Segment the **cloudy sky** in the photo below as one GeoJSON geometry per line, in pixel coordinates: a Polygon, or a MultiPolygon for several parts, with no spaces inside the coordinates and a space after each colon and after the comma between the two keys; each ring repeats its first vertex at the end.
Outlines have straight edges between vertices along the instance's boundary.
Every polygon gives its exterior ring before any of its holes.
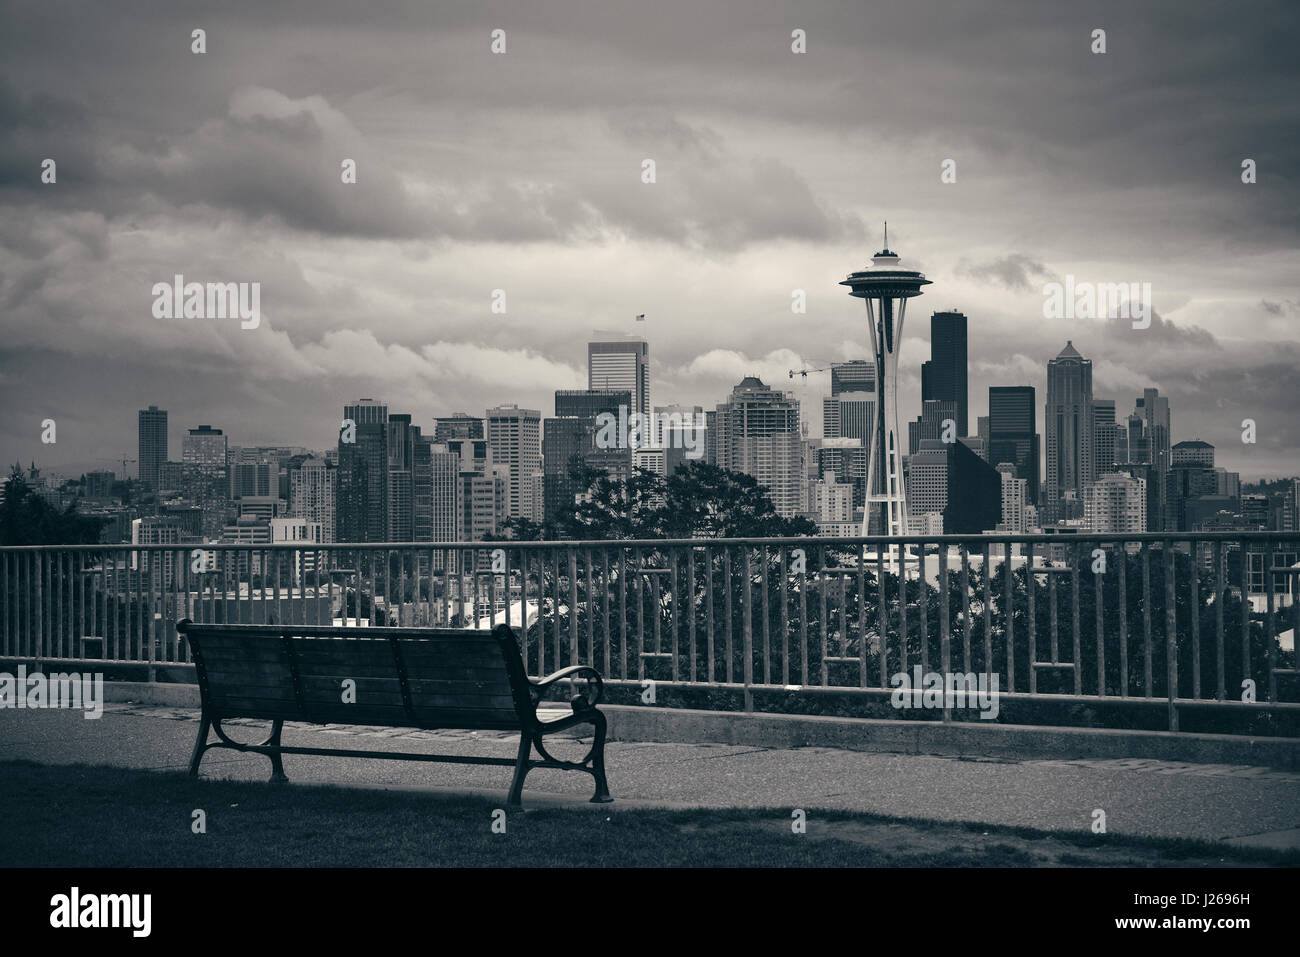
{"type": "Polygon", "coordinates": [[[585,343],[594,328],[645,333],[651,344],[653,401],[716,405],[745,373],[796,391],[816,435],[827,374],[789,381],[787,371],[869,354],[864,308],[836,283],[868,262],[887,218],[892,247],[934,282],[909,312],[902,357],[904,416],[916,415],[930,311],[957,308],[970,316],[970,423],[986,411],[988,385],[1034,384],[1044,400],[1045,364],[1069,340],[1094,363],[1095,392],[1127,415],[1144,386],[1170,396],[1175,440],[1202,438],[1218,446],[1219,462],[1250,477],[1300,473],[1300,236],[1294,4],[1087,4],[656,0],[466,2],[122,3],[0,3],[0,456],[52,466],[136,456],[136,410],[153,403],[169,410],[173,459],[185,429],[205,422],[226,430],[232,444],[333,445],[345,401],[375,396],[427,426],[435,416],[511,402],[553,414],[553,390],[586,386],[585,343]],[[262,325],[154,319],[152,285],[180,273],[189,281],[261,282],[262,325]],[[1150,282],[1156,320],[1142,331],[1126,320],[1044,319],[1042,284],[1069,275],[1086,282],[1150,282]],[[41,420],[57,421],[57,445],[41,445],[41,420]],[[807,290],[807,314],[791,313],[791,290],[807,290]],[[1241,443],[1242,419],[1256,420],[1258,443],[1241,443]],[[1258,183],[1241,183],[1244,158],[1256,160],[1258,183]],[[57,183],[41,183],[43,159],[57,161],[57,183]],[[791,53],[792,30],[806,30],[807,53],[791,53]],[[341,183],[342,160],[356,160],[357,183],[341,183]],[[492,290],[506,290],[506,314],[491,312],[492,290]],[[1106,30],[1106,54],[1090,52],[1095,28],[1106,30]],[[190,52],[195,28],[206,30],[206,53],[190,52]],[[956,161],[956,183],[940,182],[943,160],[956,161]],[[657,182],[642,183],[642,160],[654,159],[657,182]],[[490,51],[494,29],[505,30],[506,53],[490,51]]]}

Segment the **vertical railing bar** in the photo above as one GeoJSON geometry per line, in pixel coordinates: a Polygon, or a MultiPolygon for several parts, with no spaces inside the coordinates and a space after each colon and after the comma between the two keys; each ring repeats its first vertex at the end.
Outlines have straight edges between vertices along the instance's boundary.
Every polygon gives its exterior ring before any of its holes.
{"type": "MultiPolygon", "coordinates": [[[[938,583],[937,596],[939,603],[939,618],[940,660],[945,683],[951,673],[950,594],[949,590],[948,557],[949,549],[946,544],[940,544],[937,549],[938,571],[938,583]]],[[[950,722],[952,717],[947,695],[943,696],[942,720],[946,723],[950,722]]]]}
{"type": "Polygon", "coordinates": [[[1079,564],[1081,560],[1081,546],[1076,544],[1072,548],[1073,556],[1071,580],[1072,596],[1072,626],[1073,644],[1072,651],[1074,667],[1074,695],[1082,695],[1081,627],[1080,573],[1079,564]]]}
{"type": "Polygon", "coordinates": [[[1194,540],[1191,544],[1191,558],[1189,564],[1190,612],[1191,626],[1193,698],[1199,699],[1201,695],[1200,605],[1199,584],[1200,573],[1199,566],[1199,549],[1194,540]]]}
{"type": "Polygon", "coordinates": [[[918,615],[920,622],[920,632],[921,644],[920,648],[922,672],[927,675],[930,671],[929,656],[929,612],[928,583],[926,571],[926,560],[927,546],[924,542],[918,546],[918,564],[919,604],[918,615]]]}
{"type": "Polygon", "coordinates": [[[983,564],[983,587],[982,610],[984,641],[984,660],[985,664],[984,673],[991,677],[993,673],[992,616],[992,585],[991,560],[992,552],[990,542],[986,539],[983,544],[982,558],[983,564]]]}
{"type": "Polygon", "coordinates": [[[592,667],[596,667],[595,642],[595,573],[592,549],[588,548],[584,550],[584,562],[586,567],[587,579],[586,615],[587,621],[586,635],[587,639],[587,664],[592,667]]]}
{"type": "Polygon", "coordinates": [[[1059,615],[1056,582],[1057,576],[1049,573],[1047,577],[1049,594],[1050,648],[1050,660],[1052,664],[1059,664],[1059,648],[1058,627],[1059,615]]]}
{"type": "Polygon", "coordinates": [[[1151,605],[1152,599],[1150,585],[1150,553],[1148,543],[1144,541],[1142,545],[1143,573],[1142,593],[1143,597],[1144,653],[1144,698],[1152,698],[1153,678],[1151,614],[1151,605]]]}
{"type": "Polygon", "coordinates": [[[1227,585],[1225,578],[1223,542],[1216,540],[1214,550],[1215,574],[1216,659],[1217,677],[1216,700],[1224,700],[1226,696],[1224,604],[1227,596],[1227,585]]]}
{"type": "MultiPolygon", "coordinates": [[[[1253,677],[1250,642],[1250,613],[1251,609],[1249,597],[1249,553],[1243,541],[1240,551],[1241,557],[1241,642],[1242,676],[1243,682],[1253,677]]],[[[1267,551],[1263,557],[1267,561],[1267,551]]]]}
{"type": "Polygon", "coordinates": [[[1268,701],[1272,702],[1277,700],[1275,666],[1276,644],[1275,611],[1276,607],[1275,588],[1275,575],[1272,569],[1276,566],[1280,566],[1282,557],[1281,543],[1277,544],[1271,554],[1266,552],[1264,556],[1263,568],[1266,597],[1266,604],[1264,626],[1265,645],[1267,652],[1268,701]]]}
{"type": "Polygon", "coordinates": [[[726,657],[725,680],[728,685],[733,683],[734,640],[731,559],[730,548],[724,546],[722,551],[724,568],[724,591],[725,595],[724,618],[726,636],[726,657]]]}
{"type": "Polygon", "coordinates": [[[769,556],[767,546],[763,545],[760,552],[761,566],[761,590],[762,640],[763,684],[771,684],[770,610],[769,593],[769,556]]]}
{"type": "Polygon", "coordinates": [[[1165,575],[1166,635],[1166,679],[1168,695],[1168,731],[1175,732],[1179,730],[1176,701],[1178,694],[1177,627],[1176,614],[1176,569],[1172,539],[1163,541],[1165,575]]]}
{"type": "MultiPolygon", "coordinates": [[[[907,546],[900,544],[898,548],[899,592],[899,620],[900,672],[908,673],[909,661],[909,652],[908,648],[909,638],[907,622],[907,577],[906,558],[907,546]]],[[[883,550],[885,545],[877,545],[883,550]]]]}
{"type": "Polygon", "coordinates": [[[1128,549],[1123,541],[1119,542],[1119,564],[1118,593],[1120,656],[1120,695],[1127,698],[1130,694],[1128,655],[1128,630],[1127,626],[1128,614],[1127,569],[1128,549]]]}
{"type": "Polygon", "coordinates": [[[663,606],[661,582],[661,575],[654,574],[649,577],[647,584],[652,597],[653,618],[652,623],[654,652],[656,656],[662,653],[662,639],[661,628],[663,613],[663,606]]]}
{"type": "Polygon", "coordinates": [[[714,566],[715,558],[714,549],[706,546],[705,555],[707,579],[706,584],[706,639],[707,655],[706,682],[712,684],[714,680],[715,652],[714,566]]]}
{"type": "Polygon", "coordinates": [[[816,585],[819,599],[819,607],[821,642],[820,647],[820,681],[822,688],[828,685],[828,668],[826,659],[828,654],[828,633],[826,583],[825,571],[826,565],[826,549],[824,545],[818,549],[818,561],[816,585]]]}
{"type": "Polygon", "coordinates": [[[579,664],[578,586],[577,551],[576,547],[571,545],[568,550],[569,602],[569,639],[570,665],[579,664]]]}
{"type": "Polygon", "coordinates": [[[688,679],[691,683],[695,683],[697,673],[696,666],[697,644],[696,639],[695,578],[696,555],[695,550],[692,546],[686,546],[685,550],[686,566],[686,611],[688,627],[688,658],[689,662],[688,679]]]}
{"type": "Polygon", "coordinates": [[[679,654],[681,618],[682,614],[682,594],[678,568],[680,556],[679,550],[667,549],[667,559],[670,565],[671,571],[672,605],[672,616],[670,621],[671,663],[672,681],[677,682],[680,677],[679,654]]]}
{"type": "Polygon", "coordinates": [[[801,549],[803,556],[799,573],[800,641],[801,668],[800,673],[800,683],[806,686],[809,682],[808,635],[807,624],[807,549],[801,549]]]}
{"type": "MultiPolygon", "coordinates": [[[[1105,663],[1105,635],[1103,610],[1104,606],[1104,573],[1093,572],[1094,589],[1095,635],[1097,662],[1097,695],[1106,696],[1105,663]]],[[[1104,544],[1099,542],[1098,547],[1104,549],[1104,544]]]]}
{"type": "Polygon", "coordinates": [[[779,547],[779,584],[780,614],[780,633],[782,664],[782,684],[786,686],[790,684],[789,639],[788,573],[787,548],[783,545],[779,547]]]}
{"type": "Polygon", "coordinates": [[[1026,543],[1025,577],[1027,596],[1027,653],[1029,694],[1037,693],[1037,634],[1036,611],[1036,579],[1034,573],[1034,543],[1026,543]]]}
{"type": "Polygon", "coordinates": [[[603,673],[607,675],[611,674],[611,614],[612,594],[610,578],[610,565],[608,548],[601,548],[602,564],[601,572],[602,588],[602,609],[603,673]]]}
{"type": "Polygon", "coordinates": [[[867,618],[867,611],[865,591],[865,544],[860,543],[856,546],[858,573],[858,608],[859,642],[859,687],[866,688],[868,683],[867,662],[868,655],[867,618]]]}
{"type": "Polygon", "coordinates": [[[753,678],[753,608],[752,581],[753,577],[752,560],[753,549],[748,545],[744,545],[744,578],[741,594],[743,621],[743,665],[742,674],[744,685],[744,709],[746,713],[753,712],[752,684],[753,678]]]}
{"type": "Polygon", "coordinates": [[[639,547],[633,550],[633,590],[636,603],[637,637],[636,652],[637,676],[638,680],[645,680],[645,625],[644,592],[643,553],[639,547]]]}
{"type": "Polygon", "coordinates": [[[959,553],[961,565],[960,584],[962,595],[961,611],[963,624],[963,672],[972,673],[971,650],[972,622],[970,612],[969,553],[968,542],[962,542],[959,548],[959,553]]]}
{"type": "Polygon", "coordinates": [[[885,690],[889,685],[888,658],[888,616],[885,580],[885,546],[881,543],[876,543],[877,561],[876,573],[877,587],[878,653],[880,668],[880,687],[885,690]]]}

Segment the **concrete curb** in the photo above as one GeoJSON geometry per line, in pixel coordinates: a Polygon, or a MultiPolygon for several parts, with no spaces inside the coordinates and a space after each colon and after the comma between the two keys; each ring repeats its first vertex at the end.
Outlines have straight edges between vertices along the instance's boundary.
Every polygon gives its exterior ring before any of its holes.
{"type": "MultiPolygon", "coordinates": [[[[608,717],[610,740],[665,743],[711,743],[780,749],[824,747],[855,751],[991,758],[1061,760],[1139,758],[1198,764],[1237,764],[1300,771],[1300,739],[1112,729],[1091,729],[964,723],[954,723],[748,713],[607,705],[600,708],[608,717]]],[[[105,682],[106,701],[198,709],[201,702],[197,685],[135,682],[105,682]]]]}

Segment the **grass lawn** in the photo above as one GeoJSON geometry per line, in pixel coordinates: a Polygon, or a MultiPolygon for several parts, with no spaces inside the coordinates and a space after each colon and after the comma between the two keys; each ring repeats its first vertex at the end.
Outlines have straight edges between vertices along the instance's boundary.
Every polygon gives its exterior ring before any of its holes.
{"type": "Polygon", "coordinates": [[[792,833],[791,809],[657,810],[608,805],[509,812],[504,834],[492,833],[493,810],[503,806],[504,797],[444,796],[411,792],[191,779],[182,774],[82,765],[52,766],[17,760],[0,763],[0,801],[6,825],[0,829],[0,866],[109,867],[401,866],[624,867],[683,866],[743,867],[938,866],[1300,866],[1300,853],[1234,847],[1183,840],[1153,840],[907,820],[839,811],[807,810],[807,833],[792,833]],[[206,813],[206,834],[192,833],[195,808],[206,813]]]}

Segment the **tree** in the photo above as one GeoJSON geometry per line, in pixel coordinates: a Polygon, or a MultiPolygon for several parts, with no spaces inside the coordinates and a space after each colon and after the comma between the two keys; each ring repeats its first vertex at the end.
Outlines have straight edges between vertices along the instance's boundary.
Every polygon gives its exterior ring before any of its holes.
{"type": "Polygon", "coordinates": [[[0,545],[57,545],[98,543],[103,520],[76,514],[76,500],[62,510],[57,509],[28,486],[19,465],[15,465],[5,485],[4,501],[0,505],[0,545]]]}

